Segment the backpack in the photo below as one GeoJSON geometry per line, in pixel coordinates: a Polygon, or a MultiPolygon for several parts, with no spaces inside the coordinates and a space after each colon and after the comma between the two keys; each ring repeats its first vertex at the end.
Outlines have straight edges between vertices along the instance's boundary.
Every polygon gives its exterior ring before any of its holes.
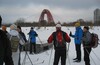
{"type": "Polygon", "coordinates": [[[98,46],[99,42],[98,43],[99,40],[98,35],[95,33],[91,33],[91,46],[92,48],[96,48],[98,46]]]}
{"type": "Polygon", "coordinates": [[[16,36],[11,36],[11,39],[10,37],[11,44],[12,52],[17,52],[19,44],[19,40],[20,41],[18,37],[16,36]]]}
{"type": "Polygon", "coordinates": [[[60,33],[55,32],[53,36],[54,36],[54,47],[58,47],[61,48],[66,47],[65,34],[62,30],[60,33]]]}
{"type": "Polygon", "coordinates": [[[22,46],[23,45],[25,44],[25,41],[21,35],[19,34],[20,39],[19,42],[22,46]]]}

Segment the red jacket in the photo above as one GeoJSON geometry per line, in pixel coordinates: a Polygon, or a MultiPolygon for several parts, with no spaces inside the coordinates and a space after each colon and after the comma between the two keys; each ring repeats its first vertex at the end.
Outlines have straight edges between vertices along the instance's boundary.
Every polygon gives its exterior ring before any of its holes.
{"type": "MultiPolygon", "coordinates": [[[[56,40],[56,36],[58,39],[60,39],[64,38],[64,41],[70,43],[71,40],[67,33],[63,31],[55,31],[57,32],[53,32],[48,39],[48,43],[52,43],[53,41],[54,45],[55,46],[57,39],[56,40]],[[61,34],[62,34],[62,35],[61,36],[61,34]]],[[[60,41],[58,42],[62,42],[62,40],[57,40],[60,41]]],[[[59,43],[61,44],[63,43],[59,43]]]]}

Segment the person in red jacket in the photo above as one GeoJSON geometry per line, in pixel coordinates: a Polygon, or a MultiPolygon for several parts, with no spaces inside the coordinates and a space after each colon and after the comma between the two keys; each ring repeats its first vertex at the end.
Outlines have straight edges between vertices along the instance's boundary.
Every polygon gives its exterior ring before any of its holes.
{"type": "Polygon", "coordinates": [[[54,61],[53,65],[58,65],[59,60],[61,57],[61,65],[66,65],[66,42],[70,43],[71,40],[67,33],[61,30],[61,26],[62,25],[58,24],[56,26],[56,31],[52,33],[48,39],[48,43],[52,43],[53,41],[55,52],[54,61]]]}

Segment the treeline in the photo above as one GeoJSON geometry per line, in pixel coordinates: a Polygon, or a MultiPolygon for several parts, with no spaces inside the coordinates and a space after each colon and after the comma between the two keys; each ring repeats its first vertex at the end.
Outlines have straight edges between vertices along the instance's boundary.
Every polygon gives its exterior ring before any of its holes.
{"type": "MultiPolygon", "coordinates": [[[[21,22],[19,23],[17,22],[14,24],[19,25],[23,27],[29,27],[34,26],[34,27],[47,26],[55,26],[57,24],[53,22],[53,23],[40,22],[32,22],[34,23],[30,22],[21,22]]],[[[80,25],[83,26],[100,26],[100,23],[96,23],[88,22],[80,22],[80,25]]],[[[65,22],[61,24],[63,25],[61,26],[74,26],[76,22],[71,23],[67,23],[65,22]]],[[[10,26],[12,24],[5,24],[6,26],[10,26]]]]}
{"type": "MultiPolygon", "coordinates": [[[[22,26],[23,27],[29,27],[34,26],[34,27],[38,26],[36,27],[47,26],[55,26],[57,24],[53,22],[48,23],[46,20],[45,20],[38,22],[33,21],[35,22],[27,22],[23,19],[20,19],[16,21],[15,24],[18,25],[22,26]]],[[[79,21],[81,26],[100,26],[100,22],[96,23],[92,23],[92,21],[84,21],[81,19],[77,20],[79,21]]],[[[62,23],[62,26],[74,26],[77,21],[69,23],[66,22],[62,23]]],[[[5,25],[10,26],[12,24],[7,24],[5,25]]],[[[61,23],[60,21],[59,23],[61,23]]]]}
{"type": "MultiPolygon", "coordinates": [[[[34,26],[34,27],[38,26],[40,27],[41,26],[55,26],[57,24],[53,22],[49,23],[46,21],[42,21],[40,22],[16,22],[15,24],[19,25],[23,27],[27,27],[31,26],[29,27],[34,26]]],[[[80,25],[83,26],[100,26],[100,23],[92,23],[92,21],[81,22],[80,20],[80,25]]],[[[61,24],[63,25],[61,26],[74,26],[76,22],[73,22],[69,23],[65,22],[61,24]]]]}

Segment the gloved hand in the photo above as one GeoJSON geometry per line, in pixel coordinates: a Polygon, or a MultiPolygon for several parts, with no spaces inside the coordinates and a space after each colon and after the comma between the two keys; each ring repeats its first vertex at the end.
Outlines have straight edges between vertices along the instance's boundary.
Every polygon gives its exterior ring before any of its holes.
{"type": "Polygon", "coordinates": [[[72,36],[72,33],[71,30],[69,36],[72,36]]]}

